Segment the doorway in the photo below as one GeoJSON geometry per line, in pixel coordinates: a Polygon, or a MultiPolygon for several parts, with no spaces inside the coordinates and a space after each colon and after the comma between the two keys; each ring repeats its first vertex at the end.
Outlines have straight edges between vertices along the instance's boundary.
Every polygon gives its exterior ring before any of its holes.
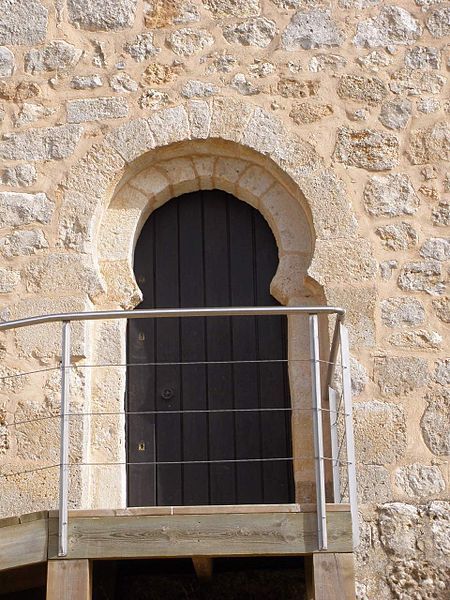
{"type": "MultiPolygon", "coordinates": [[[[143,319],[129,321],[127,333],[127,418],[128,506],[278,503],[292,502],[294,495],[292,460],[290,398],[287,364],[287,324],[285,316],[231,317],[143,319]]],[[[277,245],[268,224],[256,209],[223,191],[211,190],[186,194],[170,201],[153,212],[145,224],[136,245],[134,265],[136,279],[143,293],[143,301],[137,308],[174,308],[236,306],[267,306],[279,304],[270,294],[270,284],[278,265],[277,245]]]]}

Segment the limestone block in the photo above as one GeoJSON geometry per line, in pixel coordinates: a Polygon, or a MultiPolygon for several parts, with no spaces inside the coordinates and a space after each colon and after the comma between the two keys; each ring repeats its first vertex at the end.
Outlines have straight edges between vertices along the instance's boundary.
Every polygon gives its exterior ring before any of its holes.
{"type": "Polygon", "coordinates": [[[433,208],[432,213],[432,219],[433,225],[440,227],[445,227],[450,225],[450,203],[448,200],[444,200],[437,205],[437,206],[433,208]]]}
{"type": "Polygon", "coordinates": [[[94,74],[93,75],[77,76],[72,79],[70,84],[73,89],[83,90],[87,89],[89,90],[98,88],[103,86],[103,81],[100,75],[94,74]]]}
{"type": "Polygon", "coordinates": [[[450,579],[447,566],[437,563],[433,560],[428,560],[422,557],[418,561],[417,558],[402,559],[398,559],[389,567],[386,577],[392,595],[390,597],[395,597],[399,598],[406,593],[411,598],[420,598],[424,600],[447,600],[450,579]]]}
{"type": "Polygon", "coordinates": [[[147,109],[156,110],[160,109],[169,104],[169,95],[166,93],[159,90],[150,88],[145,90],[144,91],[139,100],[139,106],[143,109],[147,109]]]}
{"type": "Polygon", "coordinates": [[[124,29],[132,26],[135,18],[136,4],[136,0],[67,0],[68,19],[71,24],[90,31],[115,31],[124,29]]]}
{"type": "Polygon", "coordinates": [[[433,37],[442,38],[450,34],[450,10],[449,6],[445,6],[441,7],[437,6],[427,14],[426,27],[433,37]]]}
{"type": "Polygon", "coordinates": [[[379,121],[386,127],[390,129],[397,130],[404,129],[407,125],[412,113],[412,104],[410,100],[402,98],[386,102],[382,105],[379,117],[379,121]]]}
{"type": "Polygon", "coordinates": [[[431,260],[423,262],[406,263],[402,268],[398,280],[398,286],[405,291],[422,291],[432,295],[442,295],[445,291],[445,287],[441,265],[440,261],[431,260]]]}
{"type": "Polygon", "coordinates": [[[21,277],[19,271],[8,268],[4,268],[0,267],[0,293],[10,293],[19,285],[21,277]]]}
{"type": "Polygon", "coordinates": [[[277,270],[270,284],[270,292],[282,305],[287,305],[296,298],[301,298],[308,295],[305,285],[305,278],[310,259],[309,253],[296,253],[294,254],[285,254],[280,257],[277,270]]]}
{"type": "Polygon", "coordinates": [[[343,283],[362,282],[374,279],[376,272],[376,262],[372,255],[372,249],[368,240],[360,238],[355,240],[317,240],[314,256],[308,273],[322,285],[339,282],[343,283]]]}
{"type": "Polygon", "coordinates": [[[356,453],[359,461],[371,464],[387,464],[396,462],[403,456],[406,450],[406,425],[404,412],[402,408],[395,404],[373,400],[365,403],[355,403],[354,408],[354,418],[356,453]]]}
{"type": "Polygon", "coordinates": [[[0,44],[15,45],[31,45],[41,42],[45,37],[47,32],[48,18],[48,9],[38,0],[29,0],[25,3],[21,0],[0,0],[0,14],[2,15],[0,25],[0,44]]]}
{"type": "Polygon", "coordinates": [[[405,56],[405,66],[415,69],[424,69],[428,68],[435,69],[439,69],[441,62],[441,52],[439,48],[424,46],[416,46],[407,50],[405,56]]]}
{"type": "Polygon", "coordinates": [[[81,136],[82,128],[77,125],[65,125],[61,126],[38,129],[30,129],[22,133],[4,135],[2,141],[0,141],[0,157],[5,159],[16,160],[57,160],[65,158],[73,154],[81,136]]]}
{"type": "Polygon", "coordinates": [[[104,287],[99,275],[91,263],[91,259],[84,255],[80,256],[70,254],[51,254],[44,257],[35,259],[26,266],[23,276],[28,291],[47,295],[53,292],[64,293],[82,296],[87,294],[92,300],[104,292],[104,287]]]}
{"type": "Polygon", "coordinates": [[[395,45],[408,45],[412,44],[419,38],[422,33],[422,28],[418,20],[413,17],[408,11],[401,7],[392,5],[388,6],[383,6],[377,16],[359,22],[356,35],[352,42],[357,46],[372,48],[380,46],[384,47],[395,45]]]}
{"type": "Polygon", "coordinates": [[[191,135],[192,139],[208,139],[211,120],[211,112],[209,103],[201,100],[193,100],[187,104],[187,110],[191,135]]]}
{"type": "Polygon", "coordinates": [[[21,127],[29,124],[49,116],[55,112],[56,109],[48,108],[41,104],[31,103],[24,102],[22,105],[20,110],[18,114],[14,115],[13,119],[14,127],[21,127]]]}
{"type": "Polygon", "coordinates": [[[128,113],[128,103],[125,98],[117,97],[103,97],[105,98],[81,99],[68,101],[66,105],[67,111],[67,118],[69,123],[79,123],[91,121],[101,121],[104,119],[113,119],[125,117],[128,113]]]}
{"type": "Polygon", "coordinates": [[[426,385],[429,378],[427,359],[414,357],[390,356],[391,357],[375,358],[374,378],[382,396],[398,396],[407,394],[418,390],[426,385]]]}
{"type": "Polygon", "coordinates": [[[416,230],[408,223],[403,222],[395,225],[391,224],[379,227],[375,231],[376,235],[381,239],[383,247],[389,250],[406,250],[415,247],[418,243],[418,236],[416,230]]]}
{"type": "Polygon", "coordinates": [[[179,56],[186,57],[198,54],[210,46],[214,45],[214,38],[207,30],[203,29],[182,28],[170,34],[167,39],[167,44],[172,51],[179,56]]]}
{"type": "Polygon", "coordinates": [[[338,133],[334,155],[335,159],[349,166],[353,166],[366,169],[370,171],[376,171],[390,169],[398,165],[399,161],[399,143],[398,138],[394,135],[371,129],[356,130],[345,127],[338,128],[338,133]]]}
{"type": "Polygon", "coordinates": [[[261,13],[260,0],[203,0],[203,4],[210,10],[214,17],[219,18],[225,18],[229,17],[238,18],[256,17],[261,13]]]}
{"type": "Polygon", "coordinates": [[[273,40],[277,32],[277,27],[275,22],[265,17],[256,17],[237,23],[223,26],[223,36],[227,42],[239,44],[245,46],[255,46],[261,48],[266,48],[273,40]]]}
{"type": "Polygon", "coordinates": [[[37,173],[34,164],[24,163],[9,167],[8,167],[1,172],[0,177],[0,182],[4,185],[19,187],[27,187],[35,183],[37,179],[37,173]]]}
{"type": "Polygon", "coordinates": [[[197,175],[194,170],[192,162],[189,158],[179,157],[181,158],[174,158],[168,161],[163,161],[158,164],[158,169],[167,179],[171,185],[172,193],[175,195],[180,195],[189,191],[192,191],[192,184],[196,185],[197,175]],[[184,184],[187,184],[186,192],[182,190],[184,184]]]}
{"type": "MultiPolygon", "coordinates": [[[[61,355],[61,323],[54,323],[27,327],[16,329],[14,335],[19,356],[26,358],[33,357],[44,363],[56,362],[61,355]]],[[[34,297],[22,301],[11,307],[11,319],[18,319],[33,316],[71,312],[78,312],[90,310],[91,304],[82,298],[64,297],[56,299],[34,297]]],[[[72,347],[71,354],[73,361],[87,355],[86,325],[81,322],[72,323],[72,347]]]]}
{"type": "Polygon", "coordinates": [[[385,504],[378,509],[378,525],[380,532],[380,541],[387,553],[391,553],[400,557],[410,557],[414,556],[416,552],[419,518],[418,510],[415,506],[398,502],[394,502],[385,504]]]}
{"type": "Polygon", "coordinates": [[[382,503],[387,501],[392,497],[392,493],[389,473],[385,467],[377,465],[366,465],[358,464],[357,471],[357,487],[359,500],[363,503],[382,503]]]}
{"type": "Polygon", "coordinates": [[[212,83],[204,82],[197,80],[188,80],[183,86],[181,90],[181,95],[188,99],[197,97],[201,98],[204,97],[208,97],[216,94],[219,92],[219,88],[212,83]]]}
{"type": "Polygon", "coordinates": [[[382,102],[388,92],[387,88],[383,81],[376,77],[368,77],[356,75],[344,75],[340,78],[337,90],[338,95],[342,98],[368,103],[370,105],[376,105],[382,102]]]}
{"type": "Polygon", "coordinates": [[[118,73],[109,79],[110,86],[114,92],[121,93],[129,93],[134,92],[138,90],[138,86],[137,82],[133,79],[126,73],[118,73]]]}
{"type": "Polygon", "coordinates": [[[421,420],[421,429],[423,438],[426,444],[432,453],[438,456],[445,456],[450,454],[450,390],[443,388],[441,389],[434,389],[427,394],[427,406],[421,420]]]}
{"type": "Polygon", "coordinates": [[[339,46],[344,42],[343,34],[337,24],[331,17],[330,11],[322,8],[312,8],[311,10],[301,11],[297,12],[292,18],[289,24],[283,33],[281,40],[281,47],[285,50],[295,50],[339,46]]]}
{"type": "Polygon", "coordinates": [[[77,250],[83,252],[87,252],[91,251],[90,242],[92,241],[95,224],[94,216],[98,202],[98,196],[92,196],[87,192],[81,192],[74,190],[66,190],[63,194],[63,202],[60,215],[58,234],[58,245],[71,250],[77,250]]]}
{"type": "Polygon", "coordinates": [[[183,106],[178,106],[174,107],[168,108],[156,112],[147,120],[155,140],[157,146],[166,145],[176,142],[183,141],[190,138],[189,125],[187,112],[183,106]]]}
{"type": "Polygon", "coordinates": [[[243,96],[251,96],[259,94],[261,90],[257,87],[250,81],[246,78],[245,74],[241,73],[235,74],[230,83],[230,86],[243,96]]]}
{"type": "Polygon", "coordinates": [[[198,156],[192,156],[192,161],[195,171],[198,176],[199,188],[205,190],[214,189],[213,176],[214,168],[216,157],[207,155],[202,155],[198,156]]]}
{"type": "Polygon", "coordinates": [[[254,112],[254,106],[243,103],[231,98],[215,98],[213,102],[213,108],[211,120],[210,137],[218,137],[226,140],[239,141],[248,123],[254,112]]]}
{"type": "Polygon", "coordinates": [[[425,258],[428,258],[441,261],[445,261],[450,259],[450,239],[440,238],[430,238],[425,241],[420,250],[420,254],[425,258]]]}
{"type": "Polygon", "coordinates": [[[418,164],[435,163],[443,160],[450,161],[450,127],[447,122],[435,123],[432,128],[419,130],[412,132],[409,150],[409,158],[412,164],[418,164]]]}
{"type": "Polygon", "coordinates": [[[427,509],[427,513],[431,521],[431,526],[432,536],[435,548],[442,556],[445,561],[450,553],[450,503],[447,501],[434,501],[429,503],[427,509]]]}
{"type": "Polygon", "coordinates": [[[420,202],[410,181],[406,174],[397,173],[384,176],[380,175],[376,175],[370,178],[364,190],[364,201],[366,210],[372,215],[377,216],[399,216],[405,214],[410,215],[416,212],[420,202]]]}
{"type": "Polygon", "coordinates": [[[30,377],[27,375],[22,375],[23,370],[13,368],[2,365],[0,365],[0,393],[7,395],[9,397],[14,394],[21,392],[30,381],[30,377]]]}
{"type": "Polygon", "coordinates": [[[255,165],[250,165],[242,175],[237,183],[237,189],[238,195],[242,197],[253,206],[258,207],[259,205],[259,200],[268,190],[272,186],[274,182],[273,176],[264,169],[255,165]]]}
{"type": "Polygon", "coordinates": [[[126,44],[124,49],[132,58],[138,62],[141,62],[150,58],[154,56],[160,52],[160,49],[155,47],[153,39],[153,33],[143,33],[145,34],[140,34],[135,38],[133,42],[126,44]]]}
{"type": "Polygon", "coordinates": [[[38,222],[48,224],[52,217],[54,209],[54,202],[49,199],[46,194],[41,193],[33,194],[17,192],[0,192],[0,212],[2,216],[2,223],[3,227],[16,227],[38,222]]]}
{"type": "Polygon", "coordinates": [[[432,305],[435,312],[438,318],[445,323],[450,323],[450,298],[446,297],[447,298],[440,298],[432,301],[432,305]]]}
{"type": "Polygon", "coordinates": [[[150,29],[158,29],[170,26],[198,21],[200,17],[197,5],[200,3],[195,3],[190,0],[176,0],[169,3],[165,0],[153,0],[144,4],[144,22],[146,27],[150,29]]]}
{"type": "Polygon", "coordinates": [[[308,64],[308,67],[311,72],[315,72],[326,71],[336,72],[343,69],[347,64],[347,60],[343,56],[336,54],[330,54],[317,54],[311,58],[308,64]]]}
{"type": "Polygon", "coordinates": [[[385,299],[381,303],[381,317],[384,325],[388,327],[395,327],[403,325],[412,326],[422,324],[425,320],[425,311],[423,305],[418,299],[405,297],[401,298],[393,297],[385,299]]]}
{"type": "Polygon", "coordinates": [[[17,230],[5,236],[0,237],[0,253],[6,258],[10,258],[18,256],[25,256],[34,254],[38,251],[49,247],[46,237],[41,229],[32,229],[30,230],[17,230]]]}
{"type": "Polygon", "coordinates": [[[24,61],[24,67],[26,72],[33,74],[39,73],[43,71],[54,71],[63,72],[76,66],[82,55],[82,51],[78,49],[73,45],[68,43],[63,40],[55,40],[43,48],[38,48],[30,50],[25,56],[24,61]]]}
{"type": "Polygon", "coordinates": [[[439,111],[441,108],[441,104],[439,100],[435,98],[424,98],[417,101],[416,106],[418,111],[425,114],[430,114],[439,111]]]}
{"type": "Polygon", "coordinates": [[[133,187],[136,188],[144,194],[152,204],[154,206],[159,203],[162,203],[170,198],[170,180],[162,172],[154,168],[149,168],[139,174],[139,176],[133,179],[133,187]]]}
{"type": "Polygon", "coordinates": [[[420,498],[434,496],[441,493],[445,488],[445,483],[440,470],[438,466],[429,466],[416,463],[396,469],[395,480],[396,484],[402,491],[406,495],[412,498],[420,498]]]}
{"type": "Polygon", "coordinates": [[[352,348],[367,347],[373,347],[375,343],[375,307],[377,299],[377,291],[375,287],[360,287],[344,285],[327,285],[325,290],[327,303],[332,306],[346,307],[346,323],[349,330],[350,344],[352,348]]]}
{"type": "Polygon", "coordinates": [[[126,162],[130,162],[141,155],[155,147],[155,142],[148,123],[146,119],[136,119],[129,122],[116,129],[105,138],[105,143],[110,143],[126,162]]]}
{"type": "Polygon", "coordinates": [[[450,359],[443,359],[436,362],[436,368],[433,374],[433,380],[437,383],[443,386],[450,385],[450,359]]]}
{"type": "Polygon", "coordinates": [[[136,283],[136,281],[130,265],[130,260],[124,261],[101,261],[100,266],[101,274],[105,281],[109,300],[125,309],[133,309],[141,302],[143,297],[141,292],[136,283]]]}
{"type": "Polygon", "coordinates": [[[446,78],[440,74],[432,72],[426,69],[417,69],[406,67],[391,74],[391,80],[389,84],[389,88],[393,93],[412,96],[417,96],[423,94],[439,94],[446,82],[446,78]]]}
{"type": "Polygon", "coordinates": [[[320,82],[316,80],[301,81],[296,79],[281,77],[277,85],[277,90],[280,95],[285,98],[305,98],[311,96],[315,96],[319,90],[320,82]]]}
{"type": "Polygon", "coordinates": [[[420,330],[396,333],[389,336],[388,341],[393,346],[406,348],[425,349],[438,349],[441,347],[443,339],[439,333],[423,329],[418,329],[420,330]]]}
{"type": "Polygon", "coordinates": [[[263,154],[271,154],[276,147],[281,143],[281,138],[285,136],[283,125],[278,119],[273,117],[260,108],[257,108],[249,121],[242,138],[242,143],[263,154]]]}
{"type": "Polygon", "coordinates": [[[308,102],[301,102],[294,105],[289,115],[296,124],[310,124],[321,120],[332,115],[334,110],[330,104],[315,104],[308,102]]]}
{"type": "Polygon", "coordinates": [[[15,60],[14,55],[10,49],[6,47],[0,46],[0,77],[9,77],[13,75],[15,68],[15,60]]]}

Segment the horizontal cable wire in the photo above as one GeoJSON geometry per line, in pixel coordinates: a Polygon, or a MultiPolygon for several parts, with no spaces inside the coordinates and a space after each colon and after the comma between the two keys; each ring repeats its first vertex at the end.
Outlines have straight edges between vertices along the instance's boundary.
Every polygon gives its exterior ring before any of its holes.
{"type": "Polygon", "coordinates": [[[53,366],[55,367],[51,367],[34,370],[10,374],[11,375],[5,375],[0,377],[0,381],[17,378],[17,377],[21,377],[29,375],[34,374],[52,371],[59,370],[60,370],[61,366],[53,366]]]}

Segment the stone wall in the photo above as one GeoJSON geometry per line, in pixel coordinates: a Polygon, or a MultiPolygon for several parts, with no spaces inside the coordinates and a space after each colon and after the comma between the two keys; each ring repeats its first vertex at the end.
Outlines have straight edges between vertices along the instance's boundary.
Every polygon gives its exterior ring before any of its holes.
{"type": "MultiPolygon", "coordinates": [[[[358,553],[358,598],[444,599],[450,584],[444,561],[450,550],[449,488],[450,412],[448,345],[449,302],[445,292],[450,246],[448,235],[450,196],[449,60],[450,6],[439,0],[407,0],[389,5],[378,0],[79,0],[0,0],[0,257],[0,301],[3,320],[51,312],[134,306],[140,297],[131,267],[133,244],[144,219],[158,205],[181,192],[218,186],[257,206],[271,224],[280,250],[280,266],[272,291],[284,303],[322,301],[347,308],[352,350],[355,421],[363,538],[358,553]],[[306,248],[296,243],[307,234],[312,240],[306,248]]],[[[45,418],[58,409],[58,363],[57,327],[47,326],[4,335],[0,338],[1,376],[17,375],[18,371],[49,368],[37,375],[0,379],[0,468],[3,473],[57,463],[58,424],[45,418]]],[[[2,480],[1,514],[49,507],[56,499],[57,480],[54,468],[2,480]]],[[[122,418],[111,418],[107,428],[79,419],[73,427],[72,455],[75,460],[123,460],[122,418]]],[[[103,397],[112,398],[111,409],[118,409],[123,392],[123,371],[95,376],[80,367],[74,377],[74,406],[81,410],[104,410],[103,397]]],[[[121,362],[124,347],[110,342],[124,337],[121,328],[75,327],[72,359],[81,365],[86,361],[121,362]]],[[[89,507],[118,473],[89,473],[73,473],[73,504],[89,507]]],[[[109,501],[123,501],[122,488],[109,501]]]]}

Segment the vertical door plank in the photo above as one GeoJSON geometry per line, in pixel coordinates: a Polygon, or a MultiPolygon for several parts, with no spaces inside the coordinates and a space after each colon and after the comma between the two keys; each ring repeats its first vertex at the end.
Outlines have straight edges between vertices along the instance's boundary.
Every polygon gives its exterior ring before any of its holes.
{"type": "Polygon", "coordinates": [[[333,600],[338,597],[341,600],[355,600],[354,557],[352,553],[315,553],[313,556],[314,580],[314,600],[333,600]]]}
{"type": "Polygon", "coordinates": [[[85,558],[80,560],[53,560],[48,562],[47,579],[47,600],[91,600],[92,596],[92,588],[91,565],[90,561],[85,558]]]}

